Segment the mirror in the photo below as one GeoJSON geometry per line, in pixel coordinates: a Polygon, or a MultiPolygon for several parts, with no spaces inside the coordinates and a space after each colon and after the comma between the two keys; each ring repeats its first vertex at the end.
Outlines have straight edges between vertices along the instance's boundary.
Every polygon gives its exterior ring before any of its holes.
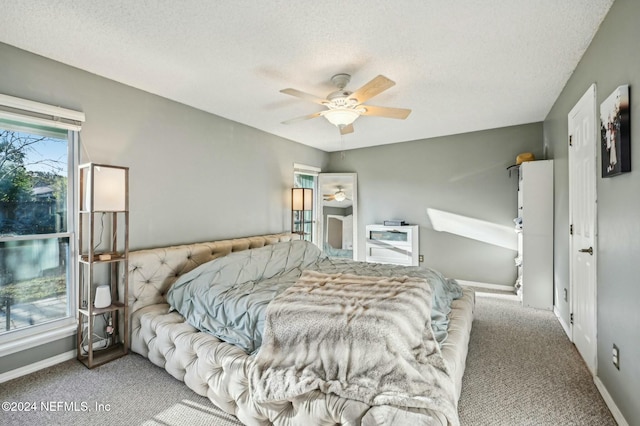
{"type": "Polygon", "coordinates": [[[357,192],[356,173],[320,173],[318,177],[317,206],[319,205],[317,221],[319,247],[330,257],[357,259],[357,192]]]}

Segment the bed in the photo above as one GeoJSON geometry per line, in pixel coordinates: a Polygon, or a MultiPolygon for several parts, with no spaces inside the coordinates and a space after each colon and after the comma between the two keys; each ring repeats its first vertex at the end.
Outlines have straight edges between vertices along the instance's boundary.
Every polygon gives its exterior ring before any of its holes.
{"type": "MultiPolygon", "coordinates": [[[[368,290],[370,285],[381,285],[384,292],[391,285],[419,293],[407,293],[406,298],[429,300],[429,309],[436,297],[413,297],[417,294],[431,294],[433,284],[424,287],[426,268],[373,265],[344,259],[331,259],[298,239],[295,234],[276,234],[134,251],[129,255],[130,350],[147,358],[200,395],[208,397],[215,405],[249,425],[437,425],[458,424],[457,411],[475,303],[474,292],[465,287],[447,309],[445,331],[429,323],[418,331],[438,341],[436,346],[429,346],[430,369],[438,374],[434,380],[439,390],[432,394],[429,387],[420,398],[398,399],[394,393],[391,398],[358,394],[361,382],[355,388],[344,385],[340,364],[327,368],[327,359],[309,361],[342,377],[332,381],[328,379],[291,383],[291,377],[298,379],[300,375],[287,370],[273,370],[272,359],[287,358],[287,353],[279,355],[269,351],[280,348],[280,343],[274,344],[273,337],[281,328],[297,337],[308,325],[293,330],[288,325],[306,324],[290,318],[301,318],[314,325],[325,316],[341,314],[336,312],[309,318],[303,311],[290,311],[278,324],[274,311],[291,306],[286,298],[297,297],[304,286],[314,286],[315,291],[348,279],[351,288],[357,288],[355,283],[368,290]],[[255,314],[243,316],[256,323],[262,334],[247,340],[231,332],[231,338],[223,333],[223,340],[213,334],[209,318],[201,313],[188,320],[178,311],[193,305],[194,294],[216,288],[217,284],[206,290],[190,289],[191,283],[207,277],[211,282],[224,283],[228,280],[220,273],[229,271],[258,289],[264,282],[282,284],[276,291],[264,293],[278,303],[251,302],[241,298],[242,302],[262,306],[264,317],[255,314]],[[281,261],[278,253],[284,251],[294,260],[281,261]],[[275,388],[264,387],[275,377],[275,388]],[[438,398],[449,400],[443,407],[438,398]]],[[[296,362],[328,351],[315,343],[303,356],[296,356],[296,362]]],[[[296,363],[297,373],[314,370],[307,365],[303,370],[296,363]]],[[[456,283],[440,276],[445,287],[456,283]]],[[[353,349],[356,335],[345,344],[353,349]]],[[[206,300],[196,303],[212,306],[217,304],[206,300]]],[[[334,302],[322,305],[336,311],[334,302]]],[[[244,304],[236,306],[236,312],[244,312],[244,304]]],[[[217,316],[233,317],[226,311],[217,316]]],[[[339,340],[345,343],[341,330],[339,340]]],[[[386,352],[403,352],[395,349],[386,352]]],[[[222,328],[229,329],[227,322],[222,328]]]]}

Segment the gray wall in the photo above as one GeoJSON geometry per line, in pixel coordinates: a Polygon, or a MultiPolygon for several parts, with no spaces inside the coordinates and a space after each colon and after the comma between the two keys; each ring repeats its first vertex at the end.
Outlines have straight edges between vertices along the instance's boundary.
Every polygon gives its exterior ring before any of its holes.
{"type": "MultiPolygon", "coordinates": [[[[434,231],[425,212],[429,207],[502,225],[513,227],[517,209],[517,174],[510,176],[506,168],[514,163],[518,153],[529,151],[542,158],[542,122],[524,125],[347,151],[343,157],[340,152],[332,153],[329,168],[329,172],[358,172],[358,247],[365,248],[365,225],[381,223],[386,219],[401,219],[420,226],[420,253],[424,255],[425,265],[439,270],[449,277],[487,283],[513,286],[516,276],[514,263],[515,251],[491,245],[452,234],[434,231]]],[[[359,250],[359,256],[364,259],[364,250],[359,250]]]]}
{"type": "MultiPolygon", "coordinates": [[[[637,44],[640,39],[640,3],[635,0],[616,0],[584,56],[544,122],[544,142],[549,148],[549,153],[555,160],[555,282],[556,294],[569,287],[568,252],[569,248],[568,229],[568,179],[567,114],[592,83],[597,83],[597,106],[606,99],[618,85],[630,84],[631,111],[632,171],[612,178],[597,178],[598,216],[597,266],[598,270],[597,303],[597,323],[598,357],[597,374],[627,421],[633,425],[640,425],[640,406],[637,401],[640,390],[640,308],[640,286],[637,281],[640,274],[640,215],[640,151],[637,144],[640,140],[640,97],[635,90],[640,87],[640,57],[637,53],[637,44]],[[612,365],[611,351],[614,343],[620,348],[620,371],[612,365]]],[[[564,321],[569,322],[569,307],[560,296],[555,298],[564,321]]],[[[598,149],[598,175],[600,176],[601,157],[598,149]]]]}
{"type": "MultiPolygon", "coordinates": [[[[326,168],[328,157],[326,153],[162,98],[0,43],[0,93],[82,111],[87,115],[81,135],[83,161],[130,166],[130,245],[132,249],[174,244],[280,232],[290,230],[290,189],[293,183],[293,162],[326,168]]],[[[39,348],[34,348],[28,358],[17,354],[0,360],[0,373],[34,362],[39,348]]],[[[73,339],[65,339],[61,353],[73,349],[73,339]]],[[[39,360],[56,355],[42,351],[39,360]]]]}
{"type": "Polygon", "coordinates": [[[324,167],[327,161],[326,153],[258,130],[94,75],[0,43],[0,93],[83,111],[87,115],[81,135],[83,161],[130,166],[130,244],[132,249],[169,244],[277,232],[290,229],[289,189],[293,181],[293,162],[324,167]]]}

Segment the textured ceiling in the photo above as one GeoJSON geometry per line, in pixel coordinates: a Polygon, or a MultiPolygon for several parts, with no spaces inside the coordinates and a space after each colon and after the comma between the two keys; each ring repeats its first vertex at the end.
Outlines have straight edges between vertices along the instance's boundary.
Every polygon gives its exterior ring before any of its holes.
{"type": "Polygon", "coordinates": [[[297,142],[329,151],[400,142],[539,121],[543,120],[586,49],[613,0],[415,0],[233,1],[188,1],[0,0],[0,41],[125,84],[201,109],[297,142]],[[353,75],[347,89],[354,90],[381,73],[398,84],[367,102],[372,105],[407,108],[414,110],[406,120],[361,116],[354,124],[355,132],[341,138],[337,129],[321,117],[287,126],[281,121],[323,110],[322,106],[278,92],[290,87],[322,97],[334,90],[329,77],[344,72],[353,75]]]}

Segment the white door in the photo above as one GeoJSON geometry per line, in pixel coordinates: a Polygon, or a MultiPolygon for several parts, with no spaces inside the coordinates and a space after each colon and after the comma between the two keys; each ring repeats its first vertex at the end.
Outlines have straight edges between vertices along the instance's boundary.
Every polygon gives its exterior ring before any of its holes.
{"type": "Polygon", "coordinates": [[[596,180],[597,173],[596,164],[597,131],[596,115],[596,88],[594,83],[568,115],[568,127],[570,142],[568,159],[569,177],[569,208],[572,231],[570,238],[570,272],[571,310],[573,316],[572,339],[591,372],[595,375],[597,350],[596,331],[596,180]]]}

